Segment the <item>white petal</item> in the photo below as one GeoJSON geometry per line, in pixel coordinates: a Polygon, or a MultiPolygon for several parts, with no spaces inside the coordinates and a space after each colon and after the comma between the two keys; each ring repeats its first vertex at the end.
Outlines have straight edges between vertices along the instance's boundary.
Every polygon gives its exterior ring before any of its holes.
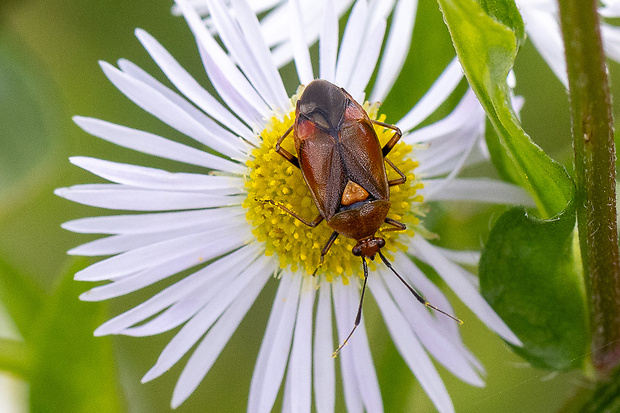
{"type": "Polygon", "coordinates": [[[242,175],[247,168],[241,165],[192,147],[175,142],[150,133],[134,129],[97,119],[77,116],[73,118],[75,123],[88,133],[120,146],[163,158],[179,161],[185,163],[242,175]]]}
{"type": "MultiPolygon", "coordinates": [[[[245,75],[264,100],[274,109],[280,104],[275,92],[271,87],[249,43],[250,41],[244,35],[239,24],[235,21],[220,0],[207,0],[214,24],[220,38],[226,47],[228,52],[239,66],[245,75]]],[[[253,40],[260,42],[260,38],[253,40]]]]}
{"type": "Polygon", "coordinates": [[[472,129],[484,130],[484,124],[486,120],[486,115],[483,109],[472,90],[469,88],[453,111],[446,117],[434,123],[414,131],[407,135],[404,139],[407,143],[411,144],[429,142],[435,143],[436,140],[442,138],[451,138],[450,141],[461,141],[462,139],[455,139],[455,134],[461,135],[463,128],[471,128],[475,125],[472,129]]]}
{"type": "Polygon", "coordinates": [[[251,306],[254,302],[270,276],[270,272],[265,272],[255,277],[251,284],[244,289],[235,303],[228,308],[198,346],[188,361],[175,387],[171,403],[172,408],[178,407],[197,387],[206,375],[251,306]]]}
{"type": "Polygon", "coordinates": [[[315,405],[317,413],[333,413],[335,405],[335,379],[334,360],[331,356],[334,349],[332,323],[331,296],[331,283],[326,282],[322,282],[319,289],[319,296],[317,308],[313,352],[313,366],[315,405]]]}
{"type": "Polygon", "coordinates": [[[394,343],[407,364],[439,412],[455,412],[449,395],[439,375],[418,339],[412,332],[407,322],[390,297],[384,287],[378,279],[371,277],[368,282],[370,285],[394,343]]]}
{"type": "Polygon", "coordinates": [[[606,54],[614,60],[616,61],[620,61],[620,29],[619,27],[604,23],[601,23],[601,33],[603,41],[603,44],[606,54]]]}
{"type": "Polygon", "coordinates": [[[336,62],[338,50],[338,20],[333,8],[333,2],[330,0],[324,0],[324,21],[319,40],[319,66],[320,78],[327,80],[333,83],[335,80],[336,62]]]}
{"type": "Polygon", "coordinates": [[[441,179],[424,180],[425,187],[420,192],[424,197],[424,201],[468,201],[512,205],[522,205],[530,207],[534,207],[535,203],[529,194],[521,187],[509,183],[483,178],[463,178],[459,179],[455,179],[443,186],[441,191],[434,191],[433,188],[438,187],[445,181],[441,179]]]}
{"type": "Polygon", "coordinates": [[[254,243],[243,247],[215,261],[198,271],[183,278],[179,281],[163,290],[146,301],[106,322],[95,331],[95,335],[117,334],[127,328],[150,318],[154,315],[190,294],[205,283],[229,273],[231,268],[240,272],[245,270],[254,260],[261,251],[259,243],[254,243]]]}
{"type": "Polygon", "coordinates": [[[243,179],[239,177],[213,176],[204,174],[184,173],[173,173],[159,169],[120,163],[88,157],[76,156],[70,158],[71,163],[112,182],[140,188],[162,190],[207,192],[221,194],[237,194],[243,192],[243,179]]]}
{"type": "MultiPolygon", "coordinates": [[[[364,324],[363,318],[346,347],[342,349],[339,355],[343,372],[343,382],[348,374],[353,376],[348,378],[352,383],[356,387],[356,391],[366,411],[377,412],[383,412],[381,395],[375,370],[370,351],[364,324]]],[[[341,341],[348,335],[353,326],[354,316],[358,305],[359,293],[354,285],[343,286],[336,282],[333,286],[338,334],[341,341]],[[340,304],[338,304],[338,296],[347,297],[340,300],[340,304]],[[342,308],[344,303],[348,308],[342,308]]],[[[345,400],[349,408],[352,397],[347,398],[345,389],[345,400]]],[[[354,409],[358,402],[354,401],[352,405],[354,409]]]]}
{"type": "Polygon", "coordinates": [[[420,237],[412,237],[411,244],[415,250],[415,255],[435,269],[438,273],[462,301],[491,329],[507,341],[519,346],[521,343],[511,330],[506,325],[463,274],[468,273],[464,269],[453,263],[440,254],[442,253],[428,242],[420,237]]]}
{"type": "Polygon", "coordinates": [[[292,21],[288,23],[290,35],[290,40],[292,44],[294,59],[300,84],[309,84],[314,78],[310,56],[306,41],[301,15],[299,0],[289,0],[287,4],[289,8],[292,21]]]}
{"type": "Polygon", "coordinates": [[[380,52],[387,24],[385,20],[380,20],[370,32],[361,48],[356,64],[356,69],[351,76],[348,90],[356,100],[362,100],[364,91],[376,66],[380,52]]]}
{"type": "Polygon", "coordinates": [[[210,251],[201,251],[203,252],[190,250],[185,253],[174,256],[154,267],[151,267],[123,277],[113,281],[107,284],[98,286],[80,295],[80,299],[84,301],[100,301],[125,295],[156,283],[164,279],[202,263],[194,258],[198,255],[210,254],[210,251]]]}
{"type": "Polygon", "coordinates": [[[523,17],[525,24],[525,28],[532,42],[539,52],[558,78],[568,89],[568,80],[567,76],[563,42],[561,38],[561,31],[558,23],[552,14],[534,7],[521,7],[520,11],[523,17]]]}
{"type": "Polygon", "coordinates": [[[98,281],[117,278],[145,269],[154,267],[170,260],[179,255],[184,255],[190,251],[195,251],[194,265],[204,262],[205,258],[198,252],[209,251],[208,256],[212,258],[230,251],[238,247],[251,239],[251,233],[246,224],[231,223],[230,226],[213,230],[209,230],[157,243],[121,254],[98,262],[76,273],[74,279],[84,281],[98,281]]]}
{"type": "MultiPolygon", "coordinates": [[[[431,281],[427,277],[404,253],[398,252],[396,257],[401,275],[429,302],[436,307],[441,309],[451,314],[455,313],[449,301],[440,289],[431,281]]],[[[449,318],[438,314],[434,314],[435,326],[443,332],[443,336],[452,342],[460,351],[462,356],[466,358],[476,370],[482,374],[486,371],[480,362],[467,348],[462,340],[460,332],[460,326],[449,318]]],[[[470,277],[470,282],[477,280],[475,277],[470,277]]],[[[410,321],[415,324],[415,319],[410,321]]]]}
{"type": "MultiPolygon", "coordinates": [[[[201,307],[197,311],[166,346],[158,358],[157,363],[142,377],[142,382],[147,382],[163,374],[179,361],[203,336],[232,304],[239,302],[235,299],[247,288],[257,284],[262,287],[272,273],[274,261],[262,255],[255,261],[238,277],[229,284],[241,287],[234,291],[228,290],[229,295],[223,300],[217,296],[201,307]]],[[[183,323],[187,319],[180,319],[178,324],[183,323]]],[[[202,285],[199,289],[204,289],[206,285],[202,285]]]]}
{"type": "MultiPolygon", "coordinates": [[[[120,69],[129,76],[145,84],[152,89],[158,92],[201,125],[206,128],[211,137],[222,142],[222,144],[233,147],[230,153],[233,157],[238,157],[233,151],[245,153],[247,148],[245,143],[234,133],[225,128],[198,109],[184,98],[157,80],[152,76],[135,64],[125,59],[119,59],[117,63],[120,69]]],[[[253,135],[249,131],[246,135],[250,137],[253,135]]],[[[227,109],[222,109],[225,111],[231,116],[227,109]]],[[[242,124],[238,119],[237,123],[242,124]]],[[[196,87],[203,89],[198,85],[196,87]]],[[[247,131],[248,129],[244,126],[247,131]]]]}
{"type": "Polygon", "coordinates": [[[87,205],[110,209],[136,211],[157,211],[208,208],[235,205],[240,205],[245,196],[228,196],[186,192],[143,190],[116,184],[90,184],[88,185],[78,185],[67,188],[58,188],[53,192],[57,195],[75,202],[87,205]]]}
{"type": "MultiPolygon", "coordinates": [[[[361,395],[358,385],[350,347],[361,331],[356,331],[349,342],[346,347],[341,350],[339,354],[342,380],[346,407],[348,412],[363,412],[363,407],[361,395]]],[[[359,295],[352,300],[347,293],[347,289],[353,289],[352,285],[344,286],[338,281],[332,283],[332,291],[335,317],[339,343],[343,343],[342,342],[352,329],[355,318],[355,310],[359,299],[359,295]]],[[[360,329],[364,322],[364,317],[362,317],[358,330],[360,329]]]]}
{"type": "Polygon", "coordinates": [[[149,34],[141,29],[136,29],[136,35],[145,48],[158,65],[175,86],[190,100],[212,117],[240,136],[247,138],[253,135],[252,131],[248,128],[226,108],[212,96],[176,61],[160,43],[149,34]]]}
{"type": "Polygon", "coordinates": [[[216,223],[226,219],[238,217],[246,213],[241,207],[224,207],[210,209],[148,214],[119,215],[84,218],[66,222],[62,224],[62,228],[79,233],[118,234],[139,234],[161,232],[191,227],[199,223],[216,223]]]}
{"type": "Polygon", "coordinates": [[[384,52],[382,56],[376,80],[369,101],[374,102],[379,102],[384,100],[401,71],[410,48],[412,34],[414,26],[418,0],[399,0],[393,13],[391,25],[384,52]]]}
{"type": "Polygon", "coordinates": [[[308,277],[305,277],[302,287],[293,340],[288,370],[286,388],[289,395],[290,411],[295,412],[311,412],[311,377],[312,353],[311,348],[313,308],[315,295],[314,284],[314,280],[308,277]]]}
{"type": "MultiPolygon", "coordinates": [[[[193,115],[187,112],[185,107],[181,107],[162,93],[143,82],[134,78],[109,64],[105,62],[100,62],[100,66],[110,81],[124,94],[137,105],[173,128],[199,142],[210,147],[226,156],[234,158],[242,155],[238,142],[234,141],[236,137],[228,132],[228,140],[215,134],[208,128],[202,125],[211,123],[211,127],[216,124],[214,122],[194,108],[193,115]],[[201,121],[196,120],[193,116],[202,117],[201,121]]],[[[221,133],[225,132],[220,128],[221,133]]]]}
{"type": "Polygon", "coordinates": [[[234,112],[239,115],[249,124],[255,124],[261,121],[263,115],[268,111],[264,101],[213,38],[206,28],[197,14],[184,0],[175,0],[195,36],[210,79],[221,97],[234,112]]]}
{"type": "Polygon", "coordinates": [[[419,101],[396,125],[403,131],[409,131],[418,125],[423,121],[439,107],[454,90],[461,81],[463,74],[460,64],[456,57],[448,66],[423,97],[419,101]]]}
{"type": "Polygon", "coordinates": [[[251,413],[271,411],[283,378],[290,350],[300,291],[302,276],[298,274],[283,273],[275,299],[252,378],[247,411],[251,413]]]}
{"type": "Polygon", "coordinates": [[[253,52],[260,67],[259,69],[266,78],[269,87],[275,97],[275,102],[279,108],[286,108],[289,103],[289,99],[282,80],[277,68],[274,63],[269,49],[263,37],[261,28],[256,14],[249,6],[246,1],[232,0],[232,5],[240,26],[245,35],[245,39],[249,46],[250,51],[253,52]]]}
{"type": "Polygon", "coordinates": [[[367,4],[365,0],[358,0],[355,4],[352,10],[346,26],[340,46],[340,50],[336,68],[336,84],[346,88],[350,85],[349,80],[355,67],[356,58],[359,52],[366,27],[368,10],[367,4]]]}
{"type": "MultiPolygon", "coordinates": [[[[431,314],[425,306],[419,303],[397,278],[383,268],[380,273],[384,283],[388,290],[390,297],[386,295],[384,299],[393,301],[402,317],[407,320],[412,331],[426,350],[430,354],[449,371],[463,381],[469,384],[480,387],[484,386],[484,382],[480,377],[474,366],[470,364],[467,358],[462,356],[462,352],[468,352],[463,348],[454,344],[461,340],[452,340],[444,335],[439,325],[436,321],[436,317],[445,317],[441,314],[431,314]]],[[[395,261],[395,266],[399,268],[403,267],[399,261],[395,261]]],[[[384,289],[380,294],[386,294],[384,289]]],[[[371,287],[375,286],[374,282],[371,287]]]]}

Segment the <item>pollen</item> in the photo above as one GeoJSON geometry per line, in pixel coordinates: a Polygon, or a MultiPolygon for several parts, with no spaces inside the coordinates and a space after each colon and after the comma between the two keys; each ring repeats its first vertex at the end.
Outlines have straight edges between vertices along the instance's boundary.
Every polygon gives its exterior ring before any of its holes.
{"type": "MultiPolygon", "coordinates": [[[[245,177],[245,187],[248,195],[243,204],[246,211],[246,218],[252,227],[252,232],[258,241],[264,243],[266,256],[277,255],[280,269],[300,270],[309,276],[316,275],[318,279],[330,282],[338,279],[346,285],[351,277],[364,277],[360,258],[353,255],[351,251],[356,242],[341,235],[336,240],[325,257],[324,262],[320,263],[321,251],[328,241],[333,231],[324,220],[313,229],[282,209],[282,206],[310,223],[320,215],[300,170],[274,151],[276,142],[293,125],[295,117],[294,107],[299,94],[292,97],[292,106],[288,113],[273,115],[259,135],[260,145],[253,150],[247,163],[248,171],[245,177]]],[[[414,148],[401,140],[387,156],[407,177],[406,183],[390,187],[391,208],[388,217],[403,223],[408,227],[405,231],[394,231],[386,224],[376,234],[385,239],[386,245],[382,250],[389,259],[393,258],[393,252],[406,249],[404,237],[412,237],[420,224],[422,197],[417,191],[423,186],[414,173],[418,163],[413,157],[414,148]]],[[[393,130],[374,125],[381,146],[388,142],[393,134],[393,130]]],[[[385,122],[385,115],[378,115],[378,105],[366,103],[363,106],[370,118],[385,122]]],[[[282,148],[296,156],[292,132],[281,144],[282,148]]],[[[395,179],[400,176],[386,163],[387,179],[395,179]]],[[[370,268],[374,270],[374,263],[370,262],[370,268]]]]}

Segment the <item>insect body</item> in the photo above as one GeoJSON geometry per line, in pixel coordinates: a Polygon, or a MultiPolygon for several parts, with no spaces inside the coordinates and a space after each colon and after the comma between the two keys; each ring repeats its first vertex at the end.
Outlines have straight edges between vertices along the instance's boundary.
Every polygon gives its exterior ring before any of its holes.
{"type": "Polygon", "coordinates": [[[378,253],[382,260],[408,288],[420,302],[456,320],[454,317],[432,306],[396,272],[380,250],[385,244],[385,240],[375,235],[383,223],[390,225],[392,230],[404,230],[407,226],[388,217],[391,205],[389,187],[405,183],[406,178],[403,173],[385,157],[402,137],[401,131],[395,126],[369,119],[364,109],[344,90],[325,80],[313,80],[305,89],[297,103],[295,123],[277,141],[275,151],[300,169],[320,214],[312,221],[308,221],[281,205],[271,202],[311,227],[315,227],[323,220],[334,230],[327,243],[321,252],[321,263],[333,243],[340,234],[357,241],[352,250],[353,254],[361,257],[364,270],[364,281],[360,303],[353,330],[335,352],[334,357],[350,338],[361,319],[362,306],[368,273],[366,258],[374,259],[378,253]],[[394,130],[394,135],[382,148],[374,128],[373,123],[394,130]],[[280,146],[292,131],[297,157],[280,146]],[[388,181],[385,166],[386,161],[401,177],[388,181]]]}

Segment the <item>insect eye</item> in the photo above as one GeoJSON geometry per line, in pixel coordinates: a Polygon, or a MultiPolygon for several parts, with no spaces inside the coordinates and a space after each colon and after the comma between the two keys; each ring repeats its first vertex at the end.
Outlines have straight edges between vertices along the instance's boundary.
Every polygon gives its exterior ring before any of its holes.
{"type": "Polygon", "coordinates": [[[361,246],[359,245],[357,245],[352,248],[352,254],[355,256],[360,256],[362,252],[361,246]]]}
{"type": "Polygon", "coordinates": [[[377,243],[379,247],[380,248],[381,248],[385,246],[385,240],[383,238],[379,238],[377,239],[377,243]]]}

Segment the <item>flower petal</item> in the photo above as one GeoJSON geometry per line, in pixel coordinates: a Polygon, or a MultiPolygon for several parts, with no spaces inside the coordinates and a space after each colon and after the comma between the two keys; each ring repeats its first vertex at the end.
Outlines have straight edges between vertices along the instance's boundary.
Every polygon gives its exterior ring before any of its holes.
{"type": "Polygon", "coordinates": [[[238,298],[222,315],[198,346],[188,361],[175,387],[171,403],[171,408],[176,408],[191,395],[206,375],[247,312],[258,296],[272,273],[263,270],[263,273],[256,276],[248,286],[243,290],[238,298]]]}
{"type": "Polygon", "coordinates": [[[283,273],[269,319],[265,335],[261,346],[251,382],[247,412],[262,412],[271,411],[279,390],[285,370],[291,346],[294,325],[297,313],[297,307],[300,295],[301,274],[283,273]]]}
{"type": "Polygon", "coordinates": [[[424,196],[424,201],[470,201],[483,203],[487,203],[511,205],[522,205],[534,208],[535,204],[530,195],[521,187],[508,183],[500,181],[482,178],[462,178],[458,179],[454,179],[442,186],[445,181],[441,179],[424,180],[425,187],[419,193],[424,196]],[[432,190],[439,186],[443,187],[441,191],[432,190]]]}
{"type": "MultiPolygon", "coordinates": [[[[357,411],[363,408],[367,411],[376,412],[383,411],[381,395],[363,321],[362,321],[347,345],[340,353],[342,374],[345,391],[345,401],[349,411],[357,411]],[[347,387],[349,387],[349,393],[347,397],[347,387]]],[[[334,283],[333,287],[338,335],[341,343],[349,333],[352,327],[359,299],[359,294],[356,287],[351,285],[344,286],[339,283],[334,283]]]]}
{"type": "Polygon", "coordinates": [[[237,142],[233,143],[236,137],[228,132],[229,138],[227,140],[213,133],[207,125],[216,126],[214,122],[195,108],[181,107],[162,93],[154,88],[105,62],[100,62],[100,66],[110,81],[124,94],[137,105],[173,128],[199,142],[229,157],[233,158],[243,155],[237,142]],[[201,117],[200,122],[194,117],[201,117]]]}
{"type": "Polygon", "coordinates": [[[216,176],[191,173],[173,173],[159,169],[115,162],[88,157],[76,156],[69,159],[71,163],[112,182],[145,189],[204,192],[229,195],[243,192],[243,179],[239,177],[216,176]]]}
{"type": "Polygon", "coordinates": [[[56,189],[54,193],[59,196],[81,204],[110,209],[134,211],[157,211],[191,209],[207,208],[225,206],[240,205],[244,198],[243,196],[228,196],[186,192],[143,190],[116,184],[88,184],[56,189]]]}
{"type": "Polygon", "coordinates": [[[311,82],[314,78],[310,56],[306,41],[301,15],[299,0],[289,0],[287,4],[290,10],[290,14],[293,21],[289,25],[290,39],[293,49],[293,55],[300,84],[305,85],[311,82]]]}
{"type": "Polygon", "coordinates": [[[82,281],[98,281],[117,278],[131,274],[135,272],[154,267],[170,260],[179,255],[184,255],[191,251],[195,251],[194,266],[237,248],[251,239],[251,232],[244,221],[240,224],[235,222],[228,226],[189,235],[157,243],[123,253],[96,263],[76,273],[74,279],[82,281]],[[199,253],[204,251],[208,251],[207,255],[199,253]]]}
{"type": "Polygon", "coordinates": [[[418,102],[396,125],[403,131],[408,131],[414,128],[422,122],[439,107],[454,90],[461,81],[463,74],[460,64],[456,57],[447,67],[423,97],[418,102]]]}
{"type": "Polygon", "coordinates": [[[140,29],[136,29],[136,36],[157,64],[176,87],[189,99],[209,115],[240,136],[247,138],[252,137],[253,132],[199,84],[172,56],[158,41],[145,31],[140,29]]]}
{"type": "Polygon", "coordinates": [[[335,404],[335,379],[334,360],[331,356],[334,348],[333,340],[331,300],[331,283],[326,282],[322,282],[319,288],[319,296],[317,308],[313,352],[313,366],[315,405],[317,413],[333,413],[335,404]]]}
{"type": "Polygon", "coordinates": [[[335,82],[336,65],[338,50],[338,21],[337,16],[333,9],[333,2],[330,0],[324,0],[324,22],[321,30],[319,42],[319,68],[320,78],[327,80],[331,82],[335,82]]]}
{"type": "Polygon", "coordinates": [[[369,101],[374,102],[380,102],[384,100],[401,71],[410,47],[418,1],[416,0],[399,0],[393,13],[390,30],[382,57],[377,75],[369,101]]]}
{"type": "Polygon", "coordinates": [[[435,269],[438,273],[462,301],[491,329],[507,341],[516,345],[521,345],[520,341],[489,305],[471,283],[467,280],[466,271],[443,256],[440,251],[427,241],[419,237],[413,237],[410,243],[415,251],[415,255],[435,269]]]}
{"type": "Polygon", "coordinates": [[[62,224],[62,228],[79,233],[114,234],[147,234],[191,227],[199,223],[217,223],[229,218],[235,218],[244,215],[245,211],[240,207],[224,207],[219,208],[147,214],[118,215],[84,218],[66,222],[62,224]]]}
{"type": "Polygon", "coordinates": [[[454,412],[454,408],[449,395],[439,375],[418,339],[411,330],[407,322],[390,297],[379,279],[371,277],[368,281],[375,297],[394,343],[407,364],[439,412],[454,412]]]}
{"type": "Polygon", "coordinates": [[[288,396],[288,399],[285,395],[285,404],[291,412],[305,412],[310,413],[311,409],[311,399],[312,331],[313,307],[315,295],[314,284],[314,280],[306,276],[303,282],[295,326],[293,341],[289,362],[285,392],[288,396]]]}
{"type": "Polygon", "coordinates": [[[257,242],[242,247],[215,261],[198,271],[178,281],[144,302],[104,323],[95,331],[95,335],[117,334],[129,327],[149,319],[171,305],[179,301],[194,291],[212,280],[229,274],[232,278],[252,265],[258,254],[262,252],[257,242]],[[237,273],[230,270],[234,268],[237,273]]]}
{"type": "Polygon", "coordinates": [[[231,173],[242,175],[245,170],[244,166],[195,148],[172,141],[150,133],[134,129],[97,119],[77,116],[73,118],[75,123],[88,133],[95,136],[120,146],[163,158],[231,173]]]}

